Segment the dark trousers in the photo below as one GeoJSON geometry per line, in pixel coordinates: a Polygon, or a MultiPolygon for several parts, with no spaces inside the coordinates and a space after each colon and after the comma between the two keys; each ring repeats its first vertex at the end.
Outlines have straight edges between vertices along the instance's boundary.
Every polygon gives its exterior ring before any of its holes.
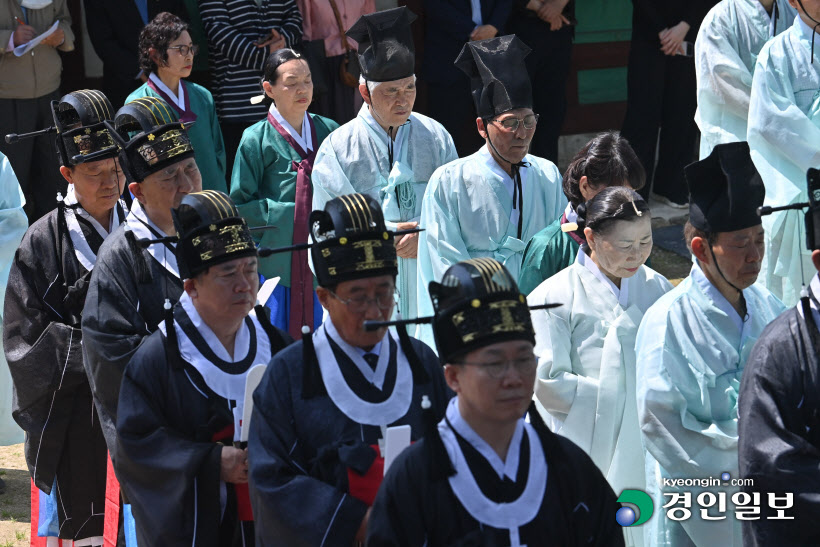
{"type": "Polygon", "coordinates": [[[533,97],[533,109],[540,117],[530,148],[530,153],[554,162],[558,161],[558,141],[565,118],[567,109],[566,88],[570,70],[573,34],[573,27],[564,27],[557,31],[549,31],[549,25],[537,18],[514,14],[508,23],[508,34],[514,34],[532,49],[525,61],[532,85],[533,97]]]}
{"type": "Polygon", "coordinates": [[[688,192],[684,177],[683,168],[696,159],[696,143],[698,131],[694,118],[696,107],[696,81],[694,60],[687,56],[665,56],[656,44],[640,40],[632,40],[628,68],[628,104],[622,134],[631,144],[647,172],[647,183],[640,193],[646,198],[650,190],[677,203],[687,203],[688,192]]]}
{"type": "Polygon", "coordinates": [[[350,121],[357,115],[354,105],[354,95],[359,93],[358,88],[347,87],[341,82],[340,71],[345,55],[324,58],[321,70],[327,87],[327,91],[318,96],[314,95],[313,101],[310,107],[311,112],[334,120],[341,125],[350,121]]]}
{"type": "Polygon", "coordinates": [[[34,99],[0,99],[0,150],[9,160],[26,198],[25,210],[30,224],[55,208],[57,192],[66,193],[67,183],[59,172],[59,166],[53,134],[20,140],[11,144],[5,142],[5,135],[11,133],[20,134],[43,129],[55,125],[49,102],[60,99],[59,91],[34,99]]]}
{"type": "MultiPolygon", "coordinates": [[[[484,144],[484,139],[478,134],[476,122],[477,115],[471,94],[469,79],[459,73],[459,78],[451,84],[444,84],[428,83],[428,115],[435,120],[442,124],[452,137],[459,157],[464,157],[472,154],[484,144]]],[[[459,70],[453,67],[454,71],[459,70]]]]}

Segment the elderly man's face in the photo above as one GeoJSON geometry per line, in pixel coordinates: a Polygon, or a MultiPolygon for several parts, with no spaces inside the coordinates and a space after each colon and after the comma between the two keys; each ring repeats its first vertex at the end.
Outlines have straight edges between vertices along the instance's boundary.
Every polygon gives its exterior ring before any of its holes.
{"type": "Polygon", "coordinates": [[[207,271],[185,281],[185,289],[191,297],[198,312],[209,325],[224,321],[235,323],[240,321],[248,314],[255,304],[259,287],[259,276],[257,272],[258,259],[255,255],[233,260],[210,267],[207,271]]]}
{"type": "Polygon", "coordinates": [[[173,226],[171,214],[171,209],[179,207],[181,201],[186,194],[201,191],[202,187],[201,175],[194,158],[191,157],[173,164],[147,177],[140,183],[130,183],[129,188],[142,205],[148,217],[161,227],[173,226]]]}
{"type": "Polygon", "coordinates": [[[490,148],[491,153],[501,165],[505,159],[514,164],[520,162],[528,153],[530,144],[534,135],[536,119],[532,110],[528,108],[521,108],[509,111],[494,117],[485,124],[481,118],[476,119],[479,133],[484,139],[489,138],[497,152],[490,148]],[[513,131],[510,127],[515,125],[514,119],[518,119],[517,126],[513,131]],[[495,156],[501,155],[503,159],[495,156]],[[524,127],[530,124],[530,128],[524,127]]]}
{"type": "Polygon", "coordinates": [[[743,290],[755,283],[759,274],[764,256],[764,231],[761,225],[731,232],[718,233],[715,241],[712,245],[713,256],[708,259],[701,265],[712,274],[713,279],[718,280],[718,284],[722,283],[720,272],[733,285],[739,289],[743,290]],[[720,274],[714,264],[717,260],[720,274]]]}
{"type": "Polygon", "coordinates": [[[404,79],[381,83],[373,89],[372,93],[367,92],[366,86],[359,86],[364,99],[371,107],[371,113],[379,124],[384,128],[391,127],[397,128],[406,122],[412,112],[416,96],[415,76],[411,76],[404,79]]]}

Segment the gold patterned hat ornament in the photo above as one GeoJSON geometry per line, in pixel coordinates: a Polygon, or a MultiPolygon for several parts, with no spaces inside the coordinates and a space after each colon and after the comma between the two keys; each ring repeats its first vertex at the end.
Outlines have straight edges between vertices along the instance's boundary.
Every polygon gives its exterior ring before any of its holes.
{"type": "Polygon", "coordinates": [[[379,203],[371,197],[363,194],[350,194],[335,198],[327,202],[324,209],[312,211],[309,217],[309,231],[313,241],[275,249],[260,249],[260,256],[268,256],[273,253],[305,250],[310,249],[315,274],[320,286],[333,286],[344,281],[384,275],[398,275],[398,261],[393,238],[421,231],[421,229],[394,231],[387,229],[379,203]]]}
{"type": "Polygon", "coordinates": [[[439,356],[442,364],[451,363],[470,351],[495,343],[514,340],[523,340],[535,343],[530,310],[552,308],[561,304],[544,304],[530,307],[511,275],[501,263],[491,258],[478,258],[456,263],[446,271],[441,282],[430,282],[429,289],[435,314],[429,317],[387,322],[365,322],[365,329],[372,330],[391,325],[418,323],[432,323],[439,356]]]}
{"type": "Polygon", "coordinates": [[[42,135],[56,133],[55,139],[59,162],[63,166],[72,167],[84,162],[101,160],[116,157],[118,150],[104,122],[114,119],[114,110],[110,102],[101,91],[87,89],[72,92],[62,97],[57,101],[51,101],[51,108],[54,125],[45,129],[24,134],[6,134],[6,141],[12,143],[21,139],[32,138],[42,135]]]}
{"type": "Polygon", "coordinates": [[[194,156],[194,151],[187,130],[193,122],[185,123],[181,122],[176,111],[163,100],[155,97],[140,97],[128,103],[118,110],[113,123],[105,122],[119,150],[120,164],[129,182],[141,182],[147,177],[173,164],[194,156]]]}

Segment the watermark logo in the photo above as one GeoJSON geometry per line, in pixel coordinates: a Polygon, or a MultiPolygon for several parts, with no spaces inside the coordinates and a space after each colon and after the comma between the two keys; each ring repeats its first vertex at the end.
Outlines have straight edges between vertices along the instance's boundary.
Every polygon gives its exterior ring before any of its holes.
{"type": "Polygon", "coordinates": [[[654,504],[651,497],[645,492],[640,490],[627,489],[622,491],[617,500],[618,503],[630,504],[620,508],[616,513],[616,522],[623,527],[640,526],[649,520],[653,514],[654,510],[654,504]]]}

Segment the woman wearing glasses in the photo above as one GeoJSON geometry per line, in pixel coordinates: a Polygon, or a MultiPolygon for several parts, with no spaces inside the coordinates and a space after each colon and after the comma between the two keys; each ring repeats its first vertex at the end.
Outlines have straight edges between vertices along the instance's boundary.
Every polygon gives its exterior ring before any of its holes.
{"type": "MultiPolygon", "coordinates": [[[[647,204],[634,190],[619,186],[605,188],[589,201],[579,206],[577,223],[586,238],[573,265],[540,284],[527,298],[530,305],[557,302],[564,304],[557,308],[532,312],[536,338],[535,354],[539,357],[535,393],[541,415],[554,431],[570,439],[587,452],[606,477],[615,492],[628,488],[644,489],[644,465],[635,394],[635,337],[643,315],[652,304],[672,287],[664,277],[644,265],[652,249],[651,215],[647,204]]],[[[627,527],[627,545],[642,545],[639,534],[631,534],[627,527]]]]}
{"type": "Polygon", "coordinates": [[[198,50],[190,35],[188,24],[178,17],[168,12],[161,12],[141,31],[139,49],[140,68],[148,78],[146,83],[129,95],[127,103],[144,96],[159,97],[177,111],[180,119],[188,128],[188,133],[195,152],[195,159],[202,177],[202,188],[226,192],[226,155],[224,142],[211,93],[203,87],[183,79],[191,75],[194,57],[198,50]]]}

